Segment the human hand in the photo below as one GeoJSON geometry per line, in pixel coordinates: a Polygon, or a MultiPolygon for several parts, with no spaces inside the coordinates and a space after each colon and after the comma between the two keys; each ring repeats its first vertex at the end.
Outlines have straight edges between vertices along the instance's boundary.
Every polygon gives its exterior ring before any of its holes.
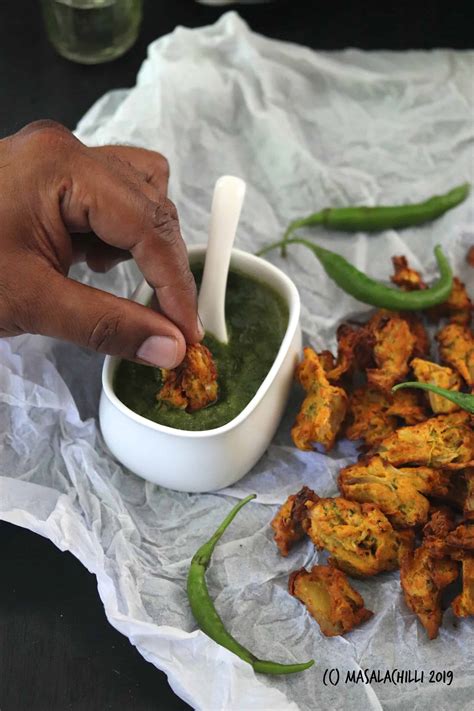
{"type": "Polygon", "coordinates": [[[61,338],[104,353],[167,368],[176,367],[184,357],[186,344],[201,340],[203,333],[197,314],[196,286],[189,265],[175,207],[167,198],[168,164],[161,154],[137,148],[116,146],[88,148],[61,125],[50,121],[39,121],[0,141],[0,336],[34,333],[61,338]],[[80,283],[67,277],[71,264],[82,259],[95,271],[104,271],[128,256],[133,257],[148,283],[154,288],[160,312],[80,283]],[[91,232],[98,236],[84,235],[91,232]]]}

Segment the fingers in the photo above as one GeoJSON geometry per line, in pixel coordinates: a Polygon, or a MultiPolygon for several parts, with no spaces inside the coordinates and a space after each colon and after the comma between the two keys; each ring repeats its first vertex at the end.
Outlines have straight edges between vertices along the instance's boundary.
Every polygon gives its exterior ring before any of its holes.
{"type": "Polygon", "coordinates": [[[22,330],[63,339],[100,352],[159,367],[170,368],[176,367],[184,358],[186,346],[183,336],[177,327],[162,315],[149,308],[136,303],[93,288],[67,278],[49,269],[44,273],[42,298],[38,301],[31,323],[22,324],[22,330]]]}
{"type": "Polygon", "coordinates": [[[185,245],[181,235],[175,206],[165,198],[150,199],[137,186],[132,184],[121,174],[111,170],[106,163],[94,159],[88,154],[81,153],[77,158],[74,175],[63,191],[61,206],[63,220],[70,230],[77,231],[91,230],[109,245],[131,252],[146,280],[155,290],[162,312],[179,327],[189,344],[201,340],[203,334],[197,315],[197,303],[195,282],[190,269],[185,245]]]}
{"type": "Polygon", "coordinates": [[[165,157],[157,152],[135,147],[123,146],[104,146],[91,149],[97,155],[113,161],[118,161],[122,164],[122,168],[129,172],[132,171],[138,179],[147,184],[156,190],[156,196],[166,197],[167,193],[169,176],[169,164],[165,157]]]}
{"type": "Polygon", "coordinates": [[[119,249],[106,244],[93,234],[89,233],[84,235],[71,235],[72,245],[72,265],[81,262],[86,262],[89,268],[93,271],[100,273],[105,273],[120,263],[131,259],[133,255],[128,251],[119,249]]]}

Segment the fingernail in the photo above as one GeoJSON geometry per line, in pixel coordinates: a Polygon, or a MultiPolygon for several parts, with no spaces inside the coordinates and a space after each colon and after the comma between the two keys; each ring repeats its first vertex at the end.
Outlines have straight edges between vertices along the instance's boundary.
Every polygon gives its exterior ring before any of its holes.
{"type": "Polygon", "coordinates": [[[200,317],[198,313],[197,320],[197,327],[199,335],[201,338],[204,337],[205,333],[205,330],[200,317]]]}
{"type": "Polygon", "coordinates": [[[156,367],[169,368],[173,368],[176,363],[177,350],[178,346],[176,339],[172,337],[160,336],[151,336],[144,341],[136,353],[136,357],[156,367]]]}

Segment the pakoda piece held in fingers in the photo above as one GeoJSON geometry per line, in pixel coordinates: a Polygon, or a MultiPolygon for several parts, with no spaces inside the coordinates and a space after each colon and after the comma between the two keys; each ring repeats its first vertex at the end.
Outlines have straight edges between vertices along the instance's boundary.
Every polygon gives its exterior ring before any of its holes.
{"type": "Polygon", "coordinates": [[[412,356],[416,340],[407,321],[397,314],[379,310],[370,320],[367,325],[367,332],[374,338],[373,357],[377,368],[367,368],[367,377],[369,385],[388,393],[395,384],[403,380],[409,370],[408,363],[412,356]]]}
{"type": "Polygon", "coordinates": [[[400,575],[400,581],[406,604],[416,615],[427,632],[429,639],[436,639],[442,620],[441,595],[443,589],[456,580],[458,573],[457,563],[446,557],[442,558],[434,558],[426,547],[422,545],[413,551],[407,551],[401,562],[400,575]]]}
{"type": "Polygon", "coordinates": [[[305,390],[307,394],[302,404],[291,432],[294,445],[302,450],[308,451],[314,449],[314,444],[318,443],[324,446],[327,452],[333,447],[342,423],[346,415],[348,404],[348,398],[346,392],[341,388],[330,384],[318,357],[314,350],[308,347],[304,351],[304,358],[297,368],[296,377],[305,390]]]}
{"type": "Polygon", "coordinates": [[[297,542],[302,539],[305,534],[304,523],[305,519],[308,515],[308,511],[305,505],[307,501],[316,502],[320,498],[309,487],[305,486],[296,494],[290,495],[272,520],[271,525],[274,530],[274,538],[280,552],[283,556],[287,556],[292,546],[297,542]]]}
{"type": "Polygon", "coordinates": [[[451,605],[454,613],[457,617],[465,617],[474,615],[474,555],[469,555],[462,558],[461,562],[462,570],[462,591],[453,601],[451,605]]]}
{"type": "Polygon", "coordinates": [[[211,353],[207,347],[201,344],[188,345],[184,360],[178,367],[172,370],[161,369],[163,384],[156,396],[158,400],[178,409],[184,409],[189,412],[194,412],[210,405],[216,401],[218,397],[217,369],[211,353]]]}
{"type": "Polygon", "coordinates": [[[307,503],[309,517],[306,524],[308,535],[316,546],[329,552],[332,556],[329,563],[349,574],[358,577],[371,576],[384,571],[397,569],[400,541],[396,532],[384,514],[376,507],[371,504],[362,504],[337,497],[339,498],[323,498],[314,503],[307,503]]]}
{"type": "Polygon", "coordinates": [[[427,288],[426,284],[423,280],[419,272],[411,268],[410,267],[405,256],[393,256],[392,261],[394,268],[394,274],[390,277],[391,281],[405,291],[409,291],[422,290],[427,288]]]}
{"type": "Polygon", "coordinates": [[[289,592],[303,603],[319,625],[322,633],[328,637],[345,634],[372,617],[373,613],[365,608],[364,601],[362,597],[350,584],[346,576],[342,571],[335,568],[321,565],[315,565],[310,572],[303,568],[292,573],[289,580],[289,592]]]}
{"type": "Polygon", "coordinates": [[[428,310],[428,316],[431,320],[436,321],[442,318],[449,318],[450,322],[466,326],[470,324],[472,313],[472,303],[467,293],[465,285],[461,282],[459,278],[454,277],[452,290],[448,300],[443,303],[428,310]]]}
{"type": "MultiPolygon", "coordinates": [[[[410,365],[418,382],[428,383],[454,391],[459,392],[461,385],[461,379],[457,372],[453,371],[450,367],[442,366],[420,358],[416,358],[411,361],[410,365]]],[[[443,397],[428,391],[425,395],[429,403],[432,410],[435,414],[446,414],[458,410],[459,406],[443,397]]]]}
{"type": "Polygon", "coordinates": [[[376,505],[387,517],[393,526],[401,528],[416,526],[426,523],[430,506],[428,499],[417,490],[414,478],[405,472],[400,471],[377,456],[364,458],[352,466],[343,468],[339,473],[338,486],[344,498],[362,503],[370,503],[376,505]]]}
{"type": "Polygon", "coordinates": [[[470,388],[474,388],[474,335],[470,328],[454,323],[446,326],[437,334],[436,338],[439,344],[439,352],[441,360],[449,365],[458,372],[470,388]]]}
{"type": "Polygon", "coordinates": [[[397,467],[410,464],[445,469],[460,469],[474,465],[474,432],[470,426],[470,416],[466,413],[462,411],[431,418],[417,425],[402,427],[382,441],[372,453],[378,454],[385,460],[397,467]]]}

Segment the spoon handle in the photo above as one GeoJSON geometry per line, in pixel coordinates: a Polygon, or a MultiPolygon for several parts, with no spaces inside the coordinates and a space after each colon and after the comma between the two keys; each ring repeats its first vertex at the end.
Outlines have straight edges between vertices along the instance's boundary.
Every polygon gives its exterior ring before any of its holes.
{"type": "Polygon", "coordinates": [[[225,299],[227,280],[231,254],[245,193],[246,184],[242,179],[231,176],[223,176],[217,180],[214,191],[212,203],[208,243],[202,281],[198,301],[198,309],[205,331],[211,334],[220,342],[227,343],[228,339],[225,318],[225,299]]]}

